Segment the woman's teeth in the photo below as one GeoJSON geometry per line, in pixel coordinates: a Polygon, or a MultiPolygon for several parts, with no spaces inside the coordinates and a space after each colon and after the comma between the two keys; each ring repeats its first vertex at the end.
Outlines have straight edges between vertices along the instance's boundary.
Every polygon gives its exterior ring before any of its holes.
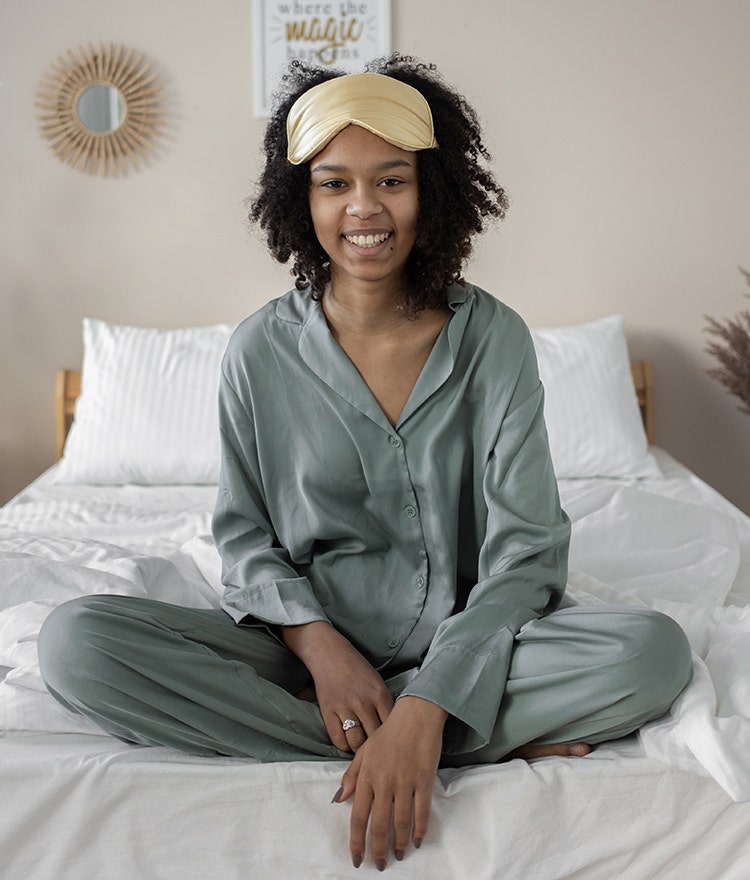
{"type": "Polygon", "coordinates": [[[361,247],[374,247],[382,243],[390,237],[390,233],[381,233],[383,234],[351,235],[345,236],[346,240],[355,245],[361,247]]]}

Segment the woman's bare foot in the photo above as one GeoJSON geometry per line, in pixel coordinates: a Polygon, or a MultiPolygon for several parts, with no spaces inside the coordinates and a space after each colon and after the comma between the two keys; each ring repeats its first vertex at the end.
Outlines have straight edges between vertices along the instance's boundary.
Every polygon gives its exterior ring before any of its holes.
{"type": "Polygon", "coordinates": [[[543,757],[550,756],[583,757],[590,753],[591,749],[589,745],[583,742],[578,742],[574,743],[551,744],[537,745],[528,745],[520,747],[507,755],[506,759],[520,758],[526,760],[543,757]]]}

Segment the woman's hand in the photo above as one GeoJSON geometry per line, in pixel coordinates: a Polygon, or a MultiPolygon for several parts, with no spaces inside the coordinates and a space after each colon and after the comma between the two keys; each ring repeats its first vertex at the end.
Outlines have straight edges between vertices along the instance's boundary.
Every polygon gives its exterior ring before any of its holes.
{"type": "Polygon", "coordinates": [[[332,744],[342,750],[356,752],[362,745],[384,722],[393,708],[393,699],[379,674],[348,640],[327,623],[319,621],[301,626],[283,628],[282,633],[285,643],[305,664],[313,677],[317,701],[332,744]],[[357,724],[344,732],[342,725],[349,718],[357,724]]]}
{"type": "Polygon", "coordinates": [[[447,713],[435,704],[417,697],[407,696],[399,700],[383,725],[372,734],[357,752],[351,764],[343,776],[341,788],[333,798],[337,803],[354,796],[350,828],[350,848],[353,865],[358,868],[364,858],[368,825],[370,832],[370,850],[378,869],[382,871],[387,863],[389,834],[393,830],[395,858],[403,859],[411,839],[418,849],[427,832],[434,784],[442,748],[442,735],[447,713]]]}

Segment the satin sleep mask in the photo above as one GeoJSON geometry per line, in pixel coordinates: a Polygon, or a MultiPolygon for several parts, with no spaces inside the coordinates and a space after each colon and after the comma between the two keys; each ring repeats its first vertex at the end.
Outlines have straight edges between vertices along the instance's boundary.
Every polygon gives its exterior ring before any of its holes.
{"type": "Polygon", "coordinates": [[[298,165],[308,161],[325,147],[338,133],[351,124],[360,126],[401,149],[412,151],[436,148],[431,110],[426,100],[420,92],[399,80],[382,74],[363,73],[345,75],[326,81],[311,88],[297,99],[287,116],[288,159],[291,164],[298,165]]]}

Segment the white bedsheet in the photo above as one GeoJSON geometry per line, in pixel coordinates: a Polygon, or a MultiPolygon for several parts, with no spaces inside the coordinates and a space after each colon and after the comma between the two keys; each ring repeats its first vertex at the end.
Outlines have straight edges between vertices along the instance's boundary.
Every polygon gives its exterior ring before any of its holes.
{"type": "Polygon", "coordinates": [[[686,631],[694,653],[694,679],[666,716],[641,728],[639,738],[646,754],[695,773],[709,773],[736,801],[750,801],[750,603],[750,521],[702,482],[662,454],[661,463],[666,479],[625,485],[605,482],[586,487],[568,481],[561,484],[562,499],[573,521],[569,596],[580,603],[623,602],[655,608],[675,618],[686,631]]]}
{"type": "MultiPolygon", "coordinates": [[[[343,772],[341,763],[254,764],[238,759],[194,758],[164,749],[131,748],[99,737],[31,736],[0,740],[4,783],[8,792],[23,791],[23,810],[11,796],[0,799],[0,846],[3,880],[266,880],[338,880],[379,876],[369,860],[356,872],[347,858],[348,806],[329,803],[343,772]]],[[[403,862],[390,861],[385,876],[399,880],[520,880],[746,880],[750,863],[747,834],[750,823],[750,805],[735,805],[720,788],[695,775],[673,769],[642,755],[634,745],[628,752],[603,746],[592,759],[550,759],[440,772],[435,791],[428,837],[419,852],[409,849],[403,862]]]]}
{"type": "MultiPolygon", "coordinates": [[[[142,595],[199,607],[219,605],[219,559],[208,535],[215,490],[203,487],[60,487],[43,478],[0,512],[0,675],[0,779],[17,796],[0,798],[0,861],[15,868],[1,877],[286,877],[346,877],[346,806],[328,805],[343,768],[336,762],[265,766],[249,761],[189,758],[167,750],[130,748],[100,734],[90,723],[61,709],[44,690],[36,663],[36,634],[53,605],[84,593],[112,592],[142,595]],[[97,834],[84,846],[65,842],[85,821],[93,822],[97,834]],[[164,854],[144,872],[131,840],[164,854]],[[32,821],[38,845],[24,844],[14,830],[32,821]],[[243,849],[248,822],[253,828],[252,856],[243,849]],[[181,872],[173,868],[181,840],[185,856],[181,872]],[[93,870],[113,858],[113,872],[93,870]],[[283,838],[294,831],[294,845],[283,838]]],[[[658,608],[681,622],[694,649],[695,678],[667,716],[644,727],[638,736],[598,749],[586,760],[553,759],[441,773],[430,838],[445,845],[388,868],[393,877],[652,877],[729,878],[750,876],[750,805],[731,803],[750,800],[750,559],[750,520],[667,456],[658,453],[665,479],[633,481],[561,480],[562,501],[574,521],[569,602],[618,601],[658,608]],[[697,846],[696,833],[710,827],[713,836],[699,845],[704,868],[686,874],[677,868],[697,846]],[[545,828],[543,849],[519,841],[541,822],[545,828]],[[658,817],[643,810],[658,797],[658,817]]]]}

